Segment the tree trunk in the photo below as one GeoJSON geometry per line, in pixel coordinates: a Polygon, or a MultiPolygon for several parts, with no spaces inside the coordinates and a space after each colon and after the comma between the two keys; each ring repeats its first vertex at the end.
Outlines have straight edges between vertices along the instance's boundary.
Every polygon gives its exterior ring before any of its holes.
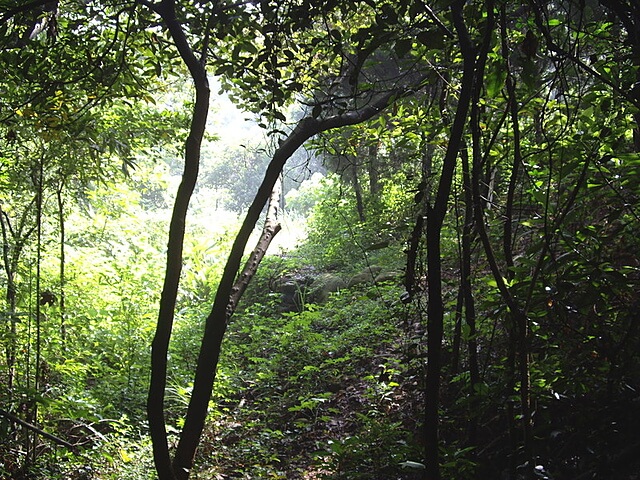
{"type": "Polygon", "coordinates": [[[63,446],[75,454],[78,454],[78,448],[74,445],[58,437],[43,430],[37,426],[23,420],[17,416],[12,414],[8,412],[3,409],[0,409],[0,417],[5,417],[13,423],[20,425],[26,429],[35,433],[54,442],[59,445],[63,446]]]}
{"type": "Polygon", "coordinates": [[[60,252],[59,265],[59,280],[60,284],[59,299],[60,323],[61,349],[64,356],[66,350],[66,339],[67,335],[65,317],[66,313],[65,296],[66,277],[65,270],[66,261],[65,254],[65,219],[63,194],[64,182],[61,177],[59,186],[56,193],[57,197],[58,211],[60,252]]]}
{"type": "Polygon", "coordinates": [[[442,295],[440,244],[442,223],[438,224],[438,217],[432,210],[427,217],[426,237],[427,249],[428,295],[427,320],[427,370],[425,382],[425,417],[424,421],[426,480],[440,480],[439,429],[439,404],[441,365],[441,348],[443,336],[443,327],[444,309],[442,295]]]}
{"type": "MultiPolygon", "coordinates": [[[[507,67],[506,87],[508,98],[508,107],[513,135],[513,161],[505,205],[503,229],[503,252],[505,260],[505,277],[509,283],[514,279],[513,236],[513,226],[514,222],[513,213],[520,168],[522,160],[520,128],[515,80],[511,73],[510,56],[506,34],[506,9],[504,5],[501,10],[502,54],[507,67]]],[[[529,323],[526,313],[520,309],[509,314],[512,320],[517,350],[519,379],[520,413],[522,417],[523,452],[525,461],[533,461],[533,456],[531,414],[529,360],[529,323]]]]}
{"type": "Polygon", "coordinates": [[[416,268],[418,249],[423,232],[424,222],[424,213],[421,211],[418,215],[408,243],[407,254],[407,262],[406,264],[404,282],[406,291],[410,298],[412,297],[416,289],[416,268]]]}
{"type": "Polygon", "coordinates": [[[36,229],[35,224],[25,230],[31,212],[35,207],[37,198],[35,196],[25,209],[16,225],[12,225],[9,215],[0,207],[0,227],[3,242],[2,253],[3,264],[6,274],[7,286],[5,296],[7,304],[7,312],[9,319],[9,333],[11,341],[7,343],[6,349],[7,369],[8,374],[7,387],[10,393],[13,389],[16,378],[16,370],[17,332],[16,325],[18,321],[17,310],[17,295],[16,274],[24,246],[36,229]]]}
{"type": "Polygon", "coordinates": [[[369,193],[371,198],[377,198],[380,193],[381,189],[379,180],[380,176],[379,168],[378,153],[378,148],[377,144],[369,146],[367,155],[368,159],[369,179],[369,193]]]}
{"type": "Polygon", "coordinates": [[[428,210],[426,226],[428,292],[427,348],[427,372],[425,382],[425,417],[424,424],[425,446],[425,480],[440,480],[439,455],[439,396],[441,369],[441,348],[443,337],[444,306],[443,302],[441,260],[441,232],[448,205],[458,154],[461,148],[474,81],[475,59],[475,50],[470,40],[462,14],[464,0],[456,0],[450,8],[463,55],[463,70],[462,85],[446,151],[436,197],[432,208],[428,210]]]}
{"type": "Polygon", "coordinates": [[[227,309],[228,320],[235,310],[241,298],[254,275],[270,244],[274,237],[282,229],[278,219],[279,213],[280,198],[282,194],[282,179],[280,178],[275,185],[270,198],[263,230],[256,246],[249,257],[232,290],[227,309]]]}
{"type": "Polygon", "coordinates": [[[479,401],[477,387],[480,383],[480,378],[477,347],[475,306],[471,278],[471,263],[472,243],[474,238],[473,227],[473,200],[471,188],[471,175],[467,151],[462,151],[463,183],[465,208],[463,232],[462,237],[461,288],[464,300],[465,314],[465,321],[468,328],[468,353],[470,384],[469,395],[469,442],[471,446],[475,446],[477,439],[477,408],[479,401]]]}
{"type": "Polygon", "coordinates": [[[209,402],[216,374],[222,341],[225,333],[228,319],[232,313],[229,308],[241,261],[248,240],[268,199],[271,195],[285,163],[296,150],[308,139],[323,131],[363,122],[378,114],[399,92],[391,91],[381,96],[362,109],[323,119],[308,117],[300,120],[289,136],[283,141],[275,152],[265,174],[264,178],[249,209],[234,242],[219,284],[211,311],[206,320],[204,333],[197,363],[193,388],[183,428],[173,461],[173,469],[177,479],[183,480],[188,478],[207,415],[209,402]]]}
{"type": "Polygon", "coordinates": [[[456,296],[455,319],[452,344],[451,375],[454,376],[458,375],[460,370],[460,363],[462,339],[462,322],[464,303],[464,293],[461,286],[456,296]]]}
{"type": "Polygon", "coordinates": [[[152,8],[160,15],[169,31],[182,58],[189,70],[194,83],[196,93],[190,130],[185,146],[185,160],[182,180],[177,192],[170,224],[165,278],[161,297],[156,332],[152,343],[151,362],[151,375],[147,406],[147,411],[155,465],[160,480],[175,480],[177,474],[172,470],[164,414],[164,400],[166,384],[167,355],[172,328],[179,281],[182,267],[182,256],[187,210],[197,179],[199,168],[201,143],[204,135],[209,106],[210,90],[205,65],[205,58],[197,59],[187,40],[181,25],[177,19],[173,0],[164,0],[152,8]]]}
{"type": "Polygon", "coordinates": [[[367,220],[366,219],[364,204],[361,185],[360,184],[358,172],[358,167],[357,163],[358,159],[354,159],[350,169],[351,171],[351,177],[352,183],[354,190],[356,202],[356,207],[359,221],[363,223],[367,220]]]}
{"type": "Polygon", "coordinates": [[[9,340],[6,344],[5,350],[7,369],[7,389],[10,395],[14,387],[15,375],[16,345],[16,324],[17,320],[16,313],[16,287],[14,277],[14,271],[11,259],[9,233],[10,230],[9,217],[0,207],[0,225],[2,233],[3,247],[2,246],[3,264],[6,276],[6,290],[5,297],[7,304],[7,314],[9,322],[9,340]]]}

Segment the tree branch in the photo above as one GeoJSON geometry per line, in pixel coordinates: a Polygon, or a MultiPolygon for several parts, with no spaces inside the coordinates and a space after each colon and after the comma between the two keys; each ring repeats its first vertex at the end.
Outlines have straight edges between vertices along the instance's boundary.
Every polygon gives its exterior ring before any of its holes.
{"type": "Polygon", "coordinates": [[[76,446],[54,435],[47,432],[32,424],[27,422],[12,414],[0,408],[0,416],[3,416],[7,418],[11,421],[20,425],[23,427],[35,432],[41,436],[46,438],[70,450],[75,454],[80,455],[76,446]]]}
{"type": "Polygon", "coordinates": [[[0,24],[7,22],[11,18],[20,13],[26,12],[32,10],[42,7],[49,3],[53,2],[50,0],[34,0],[34,1],[24,4],[9,10],[0,18],[0,24]]]}
{"type": "Polygon", "coordinates": [[[282,228],[278,218],[279,204],[282,191],[282,181],[280,178],[274,187],[270,198],[264,226],[260,237],[254,249],[246,262],[244,267],[232,289],[227,310],[227,321],[234,312],[243,294],[257,270],[259,265],[265,254],[271,242],[275,236],[282,228]]]}

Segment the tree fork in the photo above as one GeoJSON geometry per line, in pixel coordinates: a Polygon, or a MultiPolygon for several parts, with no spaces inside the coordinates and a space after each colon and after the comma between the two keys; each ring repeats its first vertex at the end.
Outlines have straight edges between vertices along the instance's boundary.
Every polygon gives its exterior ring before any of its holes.
{"type": "Polygon", "coordinates": [[[278,218],[280,197],[282,193],[282,179],[279,179],[274,187],[270,198],[264,226],[260,237],[254,249],[249,257],[232,290],[227,308],[227,320],[234,312],[243,294],[257,270],[259,265],[275,235],[281,230],[281,225],[278,218]]]}
{"type": "Polygon", "coordinates": [[[307,117],[299,121],[294,129],[275,151],[264,178],[249,209],[234,242],[219,284],[211,311],[206,320],[204,333],[197,363],[193,388],[183,428],[173,461],[173,470],[178,480],[184,480],[188,478],[207,415],[208,405],[216,375],[221,345],[227,326],[229,304],[246,245],[253,230],[268,199],[272,194],[274,186],[280,175],[285,163],[296,150],[308,139],[324,131],[363,122],[378,114],[392,102],[401,92],[395,91],[388,91],[361,109],[323,119],[307,117]]]}

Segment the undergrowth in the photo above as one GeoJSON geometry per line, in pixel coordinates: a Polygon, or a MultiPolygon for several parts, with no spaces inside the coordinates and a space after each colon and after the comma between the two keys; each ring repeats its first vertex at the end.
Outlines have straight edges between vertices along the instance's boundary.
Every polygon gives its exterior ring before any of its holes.
{"type": "Polygon", "coordinates": [[[303,311],[277,314],[273,305],[253,303],[234,319],[229,328],[220,365],[221,382],[198,458],[207,478],[312,478],[335,479],[413,478],[414,472],[403,465],[416,466],[420,457],[414,439],[418,422],[411,407],[419,398],[416,381],[407,375],[406,365],[401,361],[404,307],[399,301],[399,286],[383,285],[375,288],[375,295],[365,289],[349,289],[333,294],[325,305],[307,304],[303,311]]]}

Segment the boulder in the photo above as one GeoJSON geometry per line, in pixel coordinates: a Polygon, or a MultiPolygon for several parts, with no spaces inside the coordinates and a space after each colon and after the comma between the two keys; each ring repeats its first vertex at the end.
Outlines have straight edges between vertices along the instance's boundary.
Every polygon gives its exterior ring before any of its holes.
{"type": "Polygon", "coordinates": [[[376,278],[380,273],[382,271],[382,267],[376,266],[367,267],[367,268],[361,272],[351,277],[348,283],[348,286],[351,287],[362,284],[373,284],[376,278]]]}
{"type": "Polygon", "coordinates": [[[403,274],[402,272],[394,271],[381,271],[375,278],[375,283],[392,282],[402,282],[403,274]]]}
{"type": "Polygon", "coordinates": [[[311,286],[309,297],[309,301],[313,303],[322,303],[326,302],[331,294],[347,287],[347,283],[340,276],[330,273],[322,273],[316,277],[311,286]]]}
{"type": "Polygon", "coordinates": [[[302,311],[309,288],[314,281],[314,277],[308,273],[300,272],[295,272],[282,276],[273,282],[272,287],[273,291],[281,295],[279,311],[285,312],[302,311]]]}

